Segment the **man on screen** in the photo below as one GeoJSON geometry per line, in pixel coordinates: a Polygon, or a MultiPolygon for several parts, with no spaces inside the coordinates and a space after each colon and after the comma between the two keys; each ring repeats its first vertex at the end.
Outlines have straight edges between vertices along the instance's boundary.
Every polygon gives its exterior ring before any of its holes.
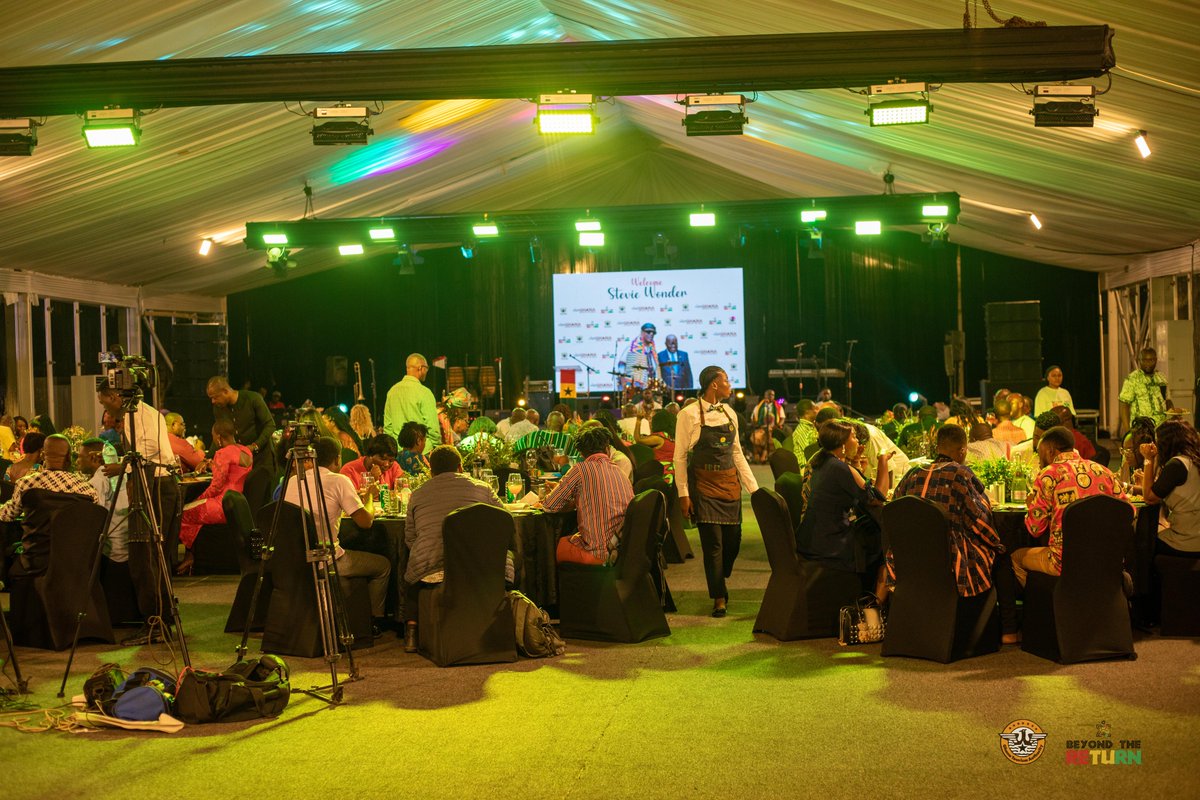
{"type": "Polygon", "coordinates": [[[631,385],[638,389],[645,388],[650,380],[661,380],[658,359],[654,343],[657,328],[651,323],[647,322],[642,325],[640,335],[634,338],[631,342],[618,366],[618,371],[623,372],[625,376],[622,380],[622,387],[631,385]]]}
{"type": "Polygon", "coordinates": [[[666,350],[659,354],[658,358],[663,381],[672,393],[693,388],[693,378],[687,352],[678,350],[678,341],[676,336],[672,334],[666,336],[665,341],[666,350]]]}

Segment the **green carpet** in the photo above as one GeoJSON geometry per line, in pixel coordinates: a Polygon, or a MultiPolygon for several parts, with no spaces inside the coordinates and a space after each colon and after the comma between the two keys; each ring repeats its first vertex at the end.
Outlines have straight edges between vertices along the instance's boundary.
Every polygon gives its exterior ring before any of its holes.
{"type": "MultiPolygon", "coordinates": [[[[0,798],[271,797],[691,798],[696,797],[968,797],[1034,790],[1061,796],[1200,797],[1195,761],[1200,752],[1200,651],[1195,640],[1139,639],[1139,660],[1063,667],[1006,647],[1002,653],[948,665],[879,657],[878,645],[846,650],[830,639],[782,644],[750,632],[769,569],[753,517],[747,512],[746,540],[733,577],[730,618],[710,620],[701,564],[694,559],[667,572],[681,611],[671,617],[672,637],[634,646],[570,642],[565,657],[506,665],[441,669],[404,650],[392,636],[357,657],[365,680],[347,686],[345,704],[335,709],[298,694],[277,721],[188,727],[178,734],[107,732],[81,734],[0,732],[0,798]],[[1065,741],[1094,738],[1100,721],[1110,724],[1112,739],[1139,739],[1142,765],[1065,766],[1065,741]],[[1032,765],[1017,766],[1002,756],[998,734],[1011,720],[1030,718],[1048,732],[1044,755],[1032,765]]],[[[195,665],[217,669],[231,664],[236,637],[221,632],[235,581],[209,577],[178,581],[195,665]]],[[[38,703],[53,705],[66,654],[23,649],[18,652],[38,703]]],[[[154,662],[155,652],[90,645],[83,647],[68,690],[75,694],[97,663],[110,659],[128,667],[154,662]]],[[[289,659],[297,687],[323,683],[329,675],[319,660],[289,659]]]]}

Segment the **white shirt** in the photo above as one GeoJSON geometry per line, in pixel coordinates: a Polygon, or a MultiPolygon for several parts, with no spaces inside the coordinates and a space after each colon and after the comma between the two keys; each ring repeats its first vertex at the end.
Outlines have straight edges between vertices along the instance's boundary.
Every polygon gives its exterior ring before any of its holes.
{"type": "Polygon", "coordinates": [[[1065,406],[1074,413],[1073,401],[1069,391],[1062,387],[1054,388],[1046,386],[1040,389],[1035,397],[1033,414],[1034,418],[1056,406],[1065,406]]]}
{"type": "Polygon", "coordinates": [[[610,446],[608,453],[610,458],[625,476],[632,481],[633,467],[631,460],[620,451],[610,446]]]}
{"type": "Polygon", "coordinates": [[[506,438],[506,434],[510,426],[512,425],[511,418],[505,418],[496,424],[496,428],[495,435],[500,438],[506,438]]]}
{"type": "MultiPolygon", "coordinates": [[[[296,476],[290,478],[282,496],[283,500],[311,511],[321,540],[328,536],[335,544],[337,558],[343,554],[337,542],[339,518],[344,512],[348,517],[364,507],[352,482],[347,476],[332,472],[324,467],[319,467],[319,476],[325,507],[326,518],[322,519],[319,506],[314,509],[308,509],[308,500],[301,504],[299,488],[296,476]]],[[[310,473],[307,481],[314,505],[321,501],[316,495],[315,480],[310,473]]]]}
{"type": "Polygon", "coordinates": [[[1040,470],[1040,460],[1036,448],[1034,448],[1032,438],[1022,442],[1011,446],[1008,456],[1010,460],[1023,463],[1035,471],[1040,470]]]}
{"type": "Polygon", "coordinates": [[[892,440],[877,427],[869,423],[863,423],[867,428],[870,436],[869,441],[866,445],[866,465],[867,477],[874,480],[876,476],[879,455],[891,451],[892,457],[888,464],[891,478],[889,485],[893,487],[898,483],[898,479],[906,474],[909,468],[909,458],[892,440]]]}
{"type": "Polygon", "coordinates": [[[1011,421],[1024,432],[1027,440],[1032,438],[1035,426],[1035,422],[1034,419],[1027,415],[1022,416],[1011,421]]]}
{"type": "MultiPolygon", "coordinates": [[[[167,424],[162,414],[145,402],[140,402],[135,412],[126,412],[124,417],[125,425],[123,436],[127,447],[131,436],[135,448],[146,461],[174,466],[178,465],[168,434],[167,424]]],[[[155,472],[156,476],[164,476],[168,474],[167,470],[160,467],[155,472]]]]}
{"type": "Polygon", "coordinates": [[[634,431],[638,418],[635,416],[631,417],[622,417],[617,423],[619,427],[625,435],[625,438],[632,441],[634,437],[634,431]]]}
{"type": "Polygon", "coordinates": [[[515,442],[525,435],[538,430],[538,427],[526,419],[509,425],[503,437],[510,444],[515,442]]]}
{"type": "Polygon", "coordinates": [[[737,415],[727,407],[717,406],[715,411],[706,410],[701,423],[701,409],[711,407],[708,402],[702,399],[680,410],[677,416],[674,457],[675,479],[679,497],[688,497],[687,456],[698,441],[702,425],[717,427],[731,423],[733,427],[733,462],[743,488],[750,493],[757,491],[758,485],[741,448],[737,415]]]}
{"type": "MultiPolygon", "coordinates": [[[[127,562],[129,557],[128,552],[128,496],[125,482],[116,503],[104,553],[114,562],[127,562]]],[[[116,479],[111,479],[105,476],[103,469],[98,469],[90,479],[90,484],[96,489],[97,495],[96,503],[107,510],[115,493],[116,479]]]]}

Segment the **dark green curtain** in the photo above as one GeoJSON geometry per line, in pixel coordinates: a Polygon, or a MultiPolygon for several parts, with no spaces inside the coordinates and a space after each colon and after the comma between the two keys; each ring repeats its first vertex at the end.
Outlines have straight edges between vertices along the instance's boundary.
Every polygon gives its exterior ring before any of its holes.
{"type": "MultiPolygon", "coordinates": [[[[914,389],[934,400],[948,394],[942,354],[943,334],[955,327],[956,293],[955,246],[932,248],[910,233],[894,232],[869,239],[828,232],[818,259],[805,234],[767,229],[679,229],[658,232],[608,232],[608,245],[592,255],[574,246],[574,236],[542,236],[536,265],[527,242],[484,242],[468,261],[457,247],[423,252],[415,275],[398,275],[390,256],[349,262],[342,268],[229,296],[231,378],[282,390],[287,402],[297,404],[308,398],[319,404],[333,400],[336,392],[325,385],[325,357],[339,355],[361,362],[370,398],[368,357],[376,360],[380,404],[388,388],[403,374],[403,360],[409,352],[448,356],[451,365],[486,364],[503,355],[505,395],[510,406],[520,394],[524,378],[547,379],[553,371],[551,275],[555,272],[744,267],[748,367],[752,391],[783,386],[766,378],[776,359],[795,355],[793,345],[804,340],[806,355],[820,355],[820,342],[830,341],[829,367],[844,368],[847,339],[858,339],[853,352],[853,406],[874,413],[902,399],[914,389]]],[[[1062,343],[1071,353],[1059,359],[1072,376],[1098,381],[1096,275],[1023,262],[963,249],[964,317],[967,322],[969,393],[974,394],[985,367],[981,303],[994,299],[1060,299],[1064,291],[1073,297],[1046,332],[1057,337],[1076,332],[1062,343]]],[[[429,381],[436,394],[444,387],[444,374],[434,369],[429,381]]],[[[348,385],[336,391],[337,400],[351,401],[352,370],[348,385]]],[[[845,382],[830,381],[836,399],[846,400],[845,382]]],[[[805,395],[815,395],[816,382],[805,381],[805,395]]]]}

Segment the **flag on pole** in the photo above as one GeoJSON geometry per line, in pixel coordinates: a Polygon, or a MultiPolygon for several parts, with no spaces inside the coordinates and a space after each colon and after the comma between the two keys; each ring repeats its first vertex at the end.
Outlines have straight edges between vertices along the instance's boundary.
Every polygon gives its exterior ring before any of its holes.
{"type": "Polygon", "coordinates": [[[444,356],[437,356],[430,362],[432,366],[436,367],[440,369],[446,369],[447,365],[447,357],[443,355],[444,356]]]}
{"type": "Polygon", "coordinates": [[[561,369],[559,372],[559,393],[560,399],[572,399],[576,397],[576,381],[574,369],[561,369]]]}

